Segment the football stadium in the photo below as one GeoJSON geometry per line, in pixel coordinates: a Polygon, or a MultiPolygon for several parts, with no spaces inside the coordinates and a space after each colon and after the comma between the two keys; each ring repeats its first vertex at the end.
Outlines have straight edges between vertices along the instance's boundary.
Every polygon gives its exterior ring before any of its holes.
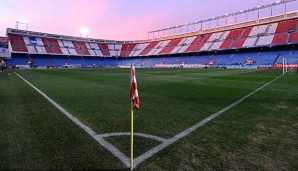
{"type": "MultiPolygon", "coordinates": [[[[31,26],[30,20],[15,18],[11,25],[0,22],[6,32],[0,37],[0,99],[0,170],[292,170],[298,170],[298,19],[298,4],[297,0],[263,1],[252,1],[251,4],[245,1],[222,1],[232,7],[216,16],[216,7],[220,8],[220,4],[213,0],[202,4],[198,11],[209,17],[203,18],[192,12],[187,22],[178,17],[159,14],[172,24],[165,27],[150,27],[150,30],[137,29],[145,36],[138,38],[123,38],[116,35],[109,39],[91,33],[111,23],[95,23],[92,29],[84,28],[75,36],[67,31],[62,31],[73,26],[69,23],[59,24],[59,17],[48,24],[56,28],[56,32],[45,25],[31,26]]],[[[0,2],[1,6],[16,6],[16,11],[25,7],[42,20],[57,14],[35,14],[33,10],[45,10],[44,7],[31,6],[20,1],[6,0],[0,2]]],[[[168,7],[172,2],[177,14],[187,10],[179,0],[166,1],[168,7]]],[[[123,19],[128,28],[135,26],[124,15],[123,19]]],[[[141,9],[145,11],[153,10],[155,2],[164,5],[164,1],[152,2],[152,7],[141,9]]],[[[154,21],[148,18],[144,18],[143,24],[154,25],[154,21]]],[[[149,2],[125,0],[128,4],[134,3],[144,4],[149,2]]],[[[68,9],[64,7],[65,13],[58,14],[67,17],[68,9]]],[[[4,17],[7,10],[0,7],[4,17]]],[[[105,12],[93,11],[107,17],[105,12]]],[[[115,10],[116,18],[122,18],[115,10]]],[[[62,2],[55,2],[55,8],[62,2]]],[[[89,0],[98,3],[106,2],[89,0]]],[[[39,3],[54,3],[49,1],[39,3]]],[[[157,26],[160,21],[155,20],[157,26]]]]}

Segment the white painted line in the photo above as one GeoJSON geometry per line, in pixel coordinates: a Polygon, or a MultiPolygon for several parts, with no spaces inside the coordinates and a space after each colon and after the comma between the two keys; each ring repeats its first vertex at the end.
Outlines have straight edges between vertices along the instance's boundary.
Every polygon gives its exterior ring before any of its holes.
{"type": "MultiPolygon", "coordinates": [[[[223,113],[237,105],[254,94],[270,84],[271,83],[283,76],[281,75],[267,83],[255,90],[233,103],[226,107],[211,115],[202,121],[199,122],[191,127],[169,139],[167,139],[147,134],[137,133],[135,135],[143,137],[162,142],[163,143],[155,147],[134,159],[134,168],[138,166],[138,165],[154,155],[165,148],[184,137],[188,135],[199,128],[223,113]]],[[[97,135],[94,131],[80,121],[68,112],[53,100],[30,83],[18,74],[14,73],[18,76],[34,89],[38,92],[57,108],[59,110],[75,123],[87,132],[91,136],[97,141],[105,148],[107,149],[119,159],[125,166],[129,168],[130,166],[129,158],[115,147],[106,141],[105,142],[104,137],[119,136],[130,135],[130,133],[123,132],[121,133],[117,133],[101,134],[97,135]]]]}
{"type": "Polygon", "coordinates": [[[34,89],[45,98],[59,110],[64,114],[71,120],[80,127],[98,142],[105,148],[118,158],[119,158],[122,163],[127,167],[130,167],[130,163],[129,159],[125,154],[120,151],[115,147],[109,143],[101,137],[97,136],[97,134],[90,128],[84,124],[79,120],[73,116],[73,115],[68,112],[53,100],[40,90],[34,86],[29,82],[21,76],[19,74],[15,73],[15,74],[28,84],[30,86],[34,89]]]}
{"type": "MultiPolygon", "coordinates": [[[[156,136],[142,133],[134,133],[134,136],[137,136],[146,138],[157,141],[161,142],[165,142],[169,140],[167,139],[156,136]]],[[[120,136],[130,136],[130,132],[121,132],[117,133],[113,133],[103,134],[99,134],[98,136],[103,138],[107,137],[120,136]]]]}
{"type": "Polygon", "coordinates": [[[200,127],[204,125],[218,116],[237,105],[254,94],[270,84],[271,83],[283,76],[284,75],[281,75],[279,76],[267,83],[253,91],[237,101],[231,104],[215,113],[208,117],[202,121],[199,122],[193,126],[180,133],[176,135],[172,138],[165,142],[157,146],[146,152],[140,156],[134,159],[134,167],[137,167],[138,165],[154,155],[160,151],[165,148],[182,138],[188,135],[192,132],[196,130],[200,127]]]}

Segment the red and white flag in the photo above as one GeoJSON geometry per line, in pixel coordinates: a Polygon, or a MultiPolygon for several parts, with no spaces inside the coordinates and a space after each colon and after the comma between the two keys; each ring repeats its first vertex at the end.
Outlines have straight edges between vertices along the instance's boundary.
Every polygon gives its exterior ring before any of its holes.
{"type": "Polygon", "coordinates": [[[130,93],[130,97],[133,101],[133,104],[136,109],[139,109],[140,107],[140,102],[137,88],[136,73],[134,66],[133,62],[132,64],[131,62],[131,78],[130,93]]]}

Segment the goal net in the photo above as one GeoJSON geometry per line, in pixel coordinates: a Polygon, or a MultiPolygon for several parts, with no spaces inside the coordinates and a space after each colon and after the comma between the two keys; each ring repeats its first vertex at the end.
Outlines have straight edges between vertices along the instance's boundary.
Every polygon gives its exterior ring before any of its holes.
{"type": "Polygon", "coordinates": [[[298,72],[298,58],[283,58],[283,74],[296,74],[297,76],[298,72]]]}

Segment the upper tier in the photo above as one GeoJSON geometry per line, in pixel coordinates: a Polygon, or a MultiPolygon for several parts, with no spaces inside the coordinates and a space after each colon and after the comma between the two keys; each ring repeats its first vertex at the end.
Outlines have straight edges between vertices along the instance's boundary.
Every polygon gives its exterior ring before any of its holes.
{"type": "Polygon", "coordinates": [[[118,56],[125,57],[148,56],[165,55],[187,53],[193,53],[205,51],[213,51],[231,49],[247,48],[278,45],[289,44],[294,44],[298,43],[298,28],[297,23],[298,11],[285,14],[259,19],[255,21],[249,21],[241,23],[237,23],[232,25],[223,27],[211,28],[181,35],[177,35],[163,38],[139,41],[128,41],[130,42],[121,41],[101,40],[58,35],[11,29],[7,29],[7,33],[10,40],[9,46],[12,53],[42,54],[59,55],[95,56],[107,57],[118,56]]]}

